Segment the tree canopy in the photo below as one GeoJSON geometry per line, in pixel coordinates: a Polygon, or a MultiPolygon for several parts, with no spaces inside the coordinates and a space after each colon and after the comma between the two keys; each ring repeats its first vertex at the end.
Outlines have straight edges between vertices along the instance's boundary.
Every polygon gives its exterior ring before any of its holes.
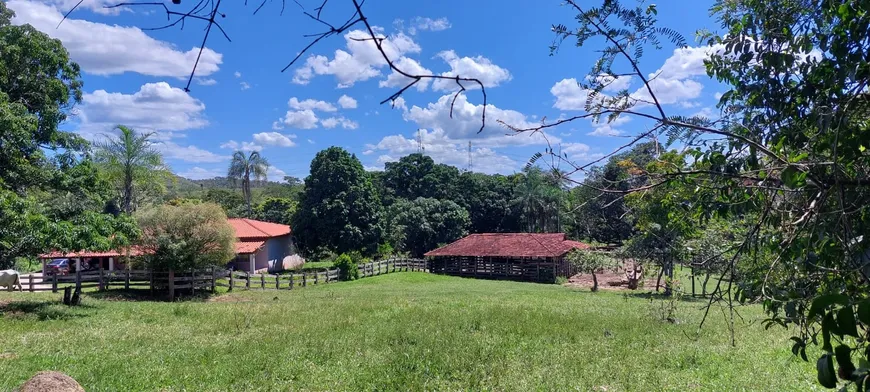
{"type": "Polygon", "coordinates": [[[426,252],[465,236],[470,222],[468,212],[457,204],[449,200],[442,200],[421,197],[411,201],[402,199],[390,207],[389,212],[390,218],[386,228],[389,234],[388,239],[397,249],[408,252],[415,257],[421,257],[426,252]]]}
{"type": "Polygon", "coordinates": [[[182,270],[224,265],[235,256],[235,232],[220,206],[210,203],[192,204],[188,203],[176,206],[163,205],[144,211],[137,216],[137,220],[143,232],[139,244],[145,252],[144,258],[149,268],[160,271],[173,270],[182,270]]]}

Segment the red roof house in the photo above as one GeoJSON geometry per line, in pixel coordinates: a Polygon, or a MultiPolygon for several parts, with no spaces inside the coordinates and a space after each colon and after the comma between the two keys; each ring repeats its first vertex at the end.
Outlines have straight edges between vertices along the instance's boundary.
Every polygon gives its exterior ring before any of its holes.
{"type": "Polygon", "coordinates": [[[505,279],[544,282],[554,282],[558,276],[566,276],[569,270],[567,263],[564,257],[570,250],[590,248],[587,244],[567,239],[565,233],[482,233],[470,235],[447,245],[426,253],[425,256],[430,259],[429,266],[430,272],[471,277],[505,279]]]}
{"type": "MultiPolygon", "coordinates": [[[[284,257],[295,254],[295,247],[292,240],[290,226],[244,218],[228,219],[228,223],[234,228],[237,239],[235,246],[237,256],[229,265],[236,269],[252,272],[259,270],[279,268],[282,264],[284,257]]],[[[81,268],[81,262],[85,261],[87,265],[94,264],[101,265],[106,269],[112,269],[116,267],[115,262],[127,254],[125,250],[112,250],[108,251],[52,252],[39,256],[44,260],[59,258],[68,258],[76,260],[76,268],[81,268]]],[[[141,250],[136,247],[131,247],[129,255],[134,257],[143,255],[141,250]]]]}

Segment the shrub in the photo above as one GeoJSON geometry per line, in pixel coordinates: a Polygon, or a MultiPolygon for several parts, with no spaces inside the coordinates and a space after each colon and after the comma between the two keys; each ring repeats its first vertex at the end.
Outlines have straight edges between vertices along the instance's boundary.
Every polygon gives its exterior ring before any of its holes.
{"type": "Polygon", "coordinates": [[[377,259],[384,259],[389,257],[394,254],[394,249],[390,243],[383,243],[378,245],[377,251],[375,255],[377,259]]]}
{"type": "Polygon", "coordinates": [[[235,256],[235,233],[220,205],[209,203],[199,204],[163,205],[144,212],[137,217],[142,233],[140,244],[146,254],[144,258],[148,267],[157,270],[184,270],[225,264],[235,256]]]}
{"type": "Polygon", "coordinates": [[[351,257],[350,255],[346,254],[342,254],[335,259],[333,266],[339,268],[340,272],[340,279],[345,281],[354,280],[359,278],[359,273],[358,266],[351,257]]]}

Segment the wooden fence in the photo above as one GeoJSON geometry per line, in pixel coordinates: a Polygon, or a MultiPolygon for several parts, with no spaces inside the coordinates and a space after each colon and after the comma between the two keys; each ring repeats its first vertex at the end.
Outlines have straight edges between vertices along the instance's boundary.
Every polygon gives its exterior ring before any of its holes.
{"type": "MultiPolygon", "coordinates": [[[[325,269],[318,271],[288,272],[276,274],[257,274],[213,268],[200,270],[159,272],[147,270],[115,270],[79,271],[74,274],[41,276],[33,274],[21,275],[20,280],[23,290],[31,292],[40,291],[58,292],[67,287],[72,287],[77,289],[96,288],[100,291],[115,289],[149,289],[152,295],[161,292],[168,292],[170,300],[174,300],[178,291],[184,291],[194,295],[197,291],[215,292],[216,287],[225,287],[229,290],[281,290],[335,282],[339,281],[339,269],[325,269]]],[[[401,271],[428,271],[427,262],[423,260],[411,259],[388,259],[359,265],[360,278],[401,271]]]]}

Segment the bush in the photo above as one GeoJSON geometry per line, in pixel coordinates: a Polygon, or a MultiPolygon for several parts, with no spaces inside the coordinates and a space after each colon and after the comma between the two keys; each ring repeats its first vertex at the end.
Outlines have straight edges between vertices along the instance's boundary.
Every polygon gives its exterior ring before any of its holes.
{"type": "Polygon", "coordinates": [[[366,257],[359,251],[352,251],[346,254],[352,259],[353,263],[358,265],[368,263],[372,261],[371,258],[366,257]]]}
{"type": "Polygon", "coordinates": [[[383,243],[378,246],[377,251],[375,255],[377,259],[386,259],[394,254],[394,249],[390,243],[383,243]]]}
{"type": "Polygon", "coordinates": [[[342,254],[335,259],[333,266],[339,268],[340,272],[339,274],[340,280],[348,281],[358,279],[359,277],[359,273],[358,266],[351,257],[350,255],[346,254],[342,254]]]}
{"type": "Polygon", "coordinates": [[[145,253],[144,259],[149,268],[157,270],[185,270],[225,264],[235,256],[235,233],[220,205],[209,203],[199,204],[163,205],[144,212],[137,217],[142,233],[140,244],[145,253]]]}

